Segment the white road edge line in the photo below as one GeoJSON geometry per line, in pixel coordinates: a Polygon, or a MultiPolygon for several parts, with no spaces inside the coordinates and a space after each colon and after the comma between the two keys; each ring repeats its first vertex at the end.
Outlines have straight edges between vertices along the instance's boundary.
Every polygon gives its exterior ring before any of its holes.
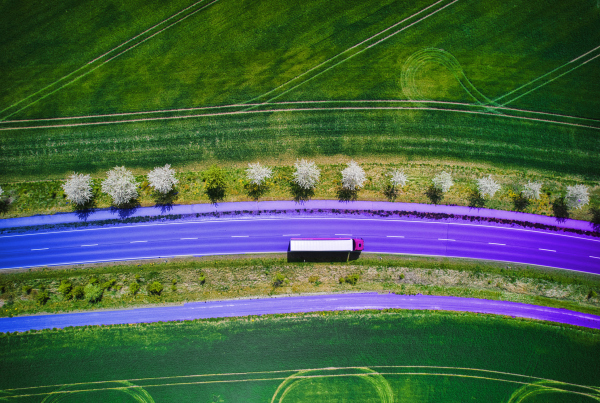
{"type": "Polygon", "coordinates": [[[498,243],[490,242],[487,244],[494,245],[506,246],[506,244],[498,243]]]}
{"type": "Polygon", "coordinates": [[[96,246],[99,244],[89,244],[85,245],[81,245],[81,247],[85,247],[96,246]]]}
{"type": "Polygon", "coordinates": [[[43,250],[47,250],[50,248],[39,248],[35,249],[30,249],[33,251],[43,250]]]}
{"type": "Polygon", "coordinates": [[[179,240],[196,240],[199,238],[182,238],[179,240]]]}
{"type": "Polygon", "coordinates": [[[129,243],[144,243],[148,242],[147,240],[144,240],[140,241],[132,241],[129,243]]]}
{"type": "Polygon", "coordinates": [[[281,236],[299,236],[302,234],[284,234],[281,236]]]}
{"type": "Polygon", "coordinates": [[[23,234],[6,235],[0,236],[0,238],[20,237],[74,232],[103,230],[126,229],[154,226],[180,225],[218,223],[224,223],[244,221],[256,221],[261,220],[265,221],[288,220],[333,220],[360,221],[413,222],[417,222],[425,224],[450,225],[466,226],[490,228],[495,228],[505,230],[528,232],[541,233],[547,235],[566,237],[595,242],[600,242],[600,239],[583,238],[581,237],[537,230],[531,230],[523,228],[516,228],[488,225],[447,222],[426,221],[416,220],[390,219],[361,218],[314,217],[288,218],[270,218],[235,219],[231,219],[219,221],[195,221],[181,222],[159,223],[131,225],[127,225],[111,227],[78,229],[74,230],[61,231],[37,233],[23,234]]]}
{"type": "Polygon", "coordinates": [[[393,236],[388,235],[387,237],[390,238],[406,238],[403,236],[397,236],[393,235],[393,236]]]}
{"type": "Polygon", "coordinates": [[[457,241],[454,239],[450,239],[438,238],[438,240],[443,241],[457,241]]]}
{"type": "Polygon", "coordinates": [[[340,236],[352,236],[352,234],[335,234],[333,235],[340,236]]]}
{"type": "Polygon", "coordinates": [[[539,248],[539,250],[547,251],[552,252],[556,252],[556,250],[545,249],[543,248],[539,248]]]}
{"type": "Polygon", "coordinates": [[[246,237],[250,237],[247,235],[238,235],[236,236],[230,236],[233,238],[239,238],[237,237],[241,238],[246,237]]]}
{"type": "Polygon", "coordinates": [[[592,255],[588,256],[591,258],[600,259],[600,257],[590,256],[592,255]]]}

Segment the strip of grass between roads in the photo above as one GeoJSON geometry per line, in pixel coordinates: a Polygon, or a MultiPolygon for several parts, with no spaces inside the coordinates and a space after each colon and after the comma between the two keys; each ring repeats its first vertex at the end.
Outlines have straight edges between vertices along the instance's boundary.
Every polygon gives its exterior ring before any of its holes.
{"type": "Polygon", "coordinates": [[[289,263],[283,255],[258,255],[197,258],[187,257],[138,262],[84,265],[50,269],[46,268],[23,270],[0,274],[0,284],[2,288],[0,316],[80,311],[98,309],[115,309],[208,300],[322,293],[371,291],[468,297],[519,302],[566,309],[600,315],[600,278],[588,274],[515,264],[428,257],[399,256],[370,254],[355,261],[334,263],[289,263]],[[70,283],[72,289],[96,282],[104,291],[100,300],[91,304],[86,297],[63,296],[60,289],[62,281],[70,283]],[[151,295],[147,286],[156,281],[164,287],[160,295],[151,295]],[[41,305],[39,295],[46,292],[49,299],[41,305]],[[351,277],[358,274],[358,280],[354,285],[351,277]]]}

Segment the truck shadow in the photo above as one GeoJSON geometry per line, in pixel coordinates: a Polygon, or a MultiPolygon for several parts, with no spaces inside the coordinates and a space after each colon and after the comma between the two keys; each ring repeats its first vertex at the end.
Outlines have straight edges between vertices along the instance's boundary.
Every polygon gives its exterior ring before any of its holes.
{"type": "Polygon", "coordinates": [[[288,250],[287,255],[287,261],[290,262],[346,262],[356,260],[360,257],[361,251],[347,252],[292,252],[288,250]]]}

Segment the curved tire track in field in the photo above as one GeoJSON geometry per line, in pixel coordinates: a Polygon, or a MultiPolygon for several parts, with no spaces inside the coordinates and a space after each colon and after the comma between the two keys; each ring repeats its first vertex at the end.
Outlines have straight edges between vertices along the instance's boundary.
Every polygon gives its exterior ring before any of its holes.
{"type": "MultiPolygon", "coordinates": [[[[508,403],[519,403],[528,397],[544,393],[565,393],[589,397],[596,400],[600,399],[600,388],[525,375],[475,368],[439,366],[380,366],[360,367],[353,366],[349,367],[334,367],[265,371],[184,375],[76,383],[57,385],[44,385],[2,390],[3,397],[18,398],[23,397],[46,396],[56,393],[65,395],[60,391],[70,387],[69,393],[93,392],[118,389],[123,391],[127,389],[177,386],[184,385],[200,385],[228,382],[232,383],[283,380],[271,401],[276,398],[283,385],[291,379],[307,379],[341,377],[376,377],[385,382],[379,382],[384,388],[387,381],[383,376],[412,377],[426,376],[435,377],[448,377],[508,383],[521,385],[509,398],[508,403]],[[111,386],[114,382],[123,386],[115,388],[111,386]]],[[[140,402],[148,401],[149,393],[141,396],[140,402]]],[[[387,396],[393,396],[388,391],[387,396]]]]}
{"type": "Polygon", "coordinates": [[[448,52],[442,49],[430,48],[426,48],[415,53],[406,60],[403,66],[401,74],[401,80],[402,90],[408,99],[416,99],[423,98],[415,82],[415,79],[418,72],[425,64],[436,63],[440,64],[448,69],[467,93],[480,105],[485,105],[494,104],[494,102],[481,93],[467,78],[462,67],[456,58],[448,52]]]}

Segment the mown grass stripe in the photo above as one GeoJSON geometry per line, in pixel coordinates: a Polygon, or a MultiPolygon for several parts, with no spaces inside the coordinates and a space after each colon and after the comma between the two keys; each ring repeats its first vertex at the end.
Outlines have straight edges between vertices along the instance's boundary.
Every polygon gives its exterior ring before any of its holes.
{"type": "MultiPolygon", "coordinates": [[[[212,0],[211,2],[183,17],[139,42],[122,51],[116,55],[106,60],[72,80],[37,99],[17,110],[1,118],[0,121],[8,118],[26,109],[51,95],[83,78],[94,71],[130,50],[135,48],[139,45],[144,43],[159,34],[202,10],[219,1],[220,0],[212,0]]],[[[89,65],[89,63],[82,67],[69,75],[69,76],[83,69],[89,65]]],[[[42,89],[36,93],[39,93],[45,89],[42,89]]],[[[51,84],[48,88],[55,84],[51,84]]]]}
{"type": "Polygon", "coordinates": [[[0,131],[14,130],[15,131],[22,130],[71,127],[104,125],[143,122],[166,120],[184,119],[233,115],[241,115],[282,112],[301,112],[324,111],[358,111],[381,110],[388,110],[407,111],[416,110],[448,112],[491,116],[501,118],[508,118],[562,125],[574,127],[579,127],[600,130],[600,127],[554,120],[529,117],[516,116],[503,114],[500,115],[489,112],[427,107],[327,107],[325,108],[293,108],[279,109],[257,110],[248,110],[214,113],[188,115],[182,116],[160,117],[112,121],[49,125],[0,128],[0,131]]]}

